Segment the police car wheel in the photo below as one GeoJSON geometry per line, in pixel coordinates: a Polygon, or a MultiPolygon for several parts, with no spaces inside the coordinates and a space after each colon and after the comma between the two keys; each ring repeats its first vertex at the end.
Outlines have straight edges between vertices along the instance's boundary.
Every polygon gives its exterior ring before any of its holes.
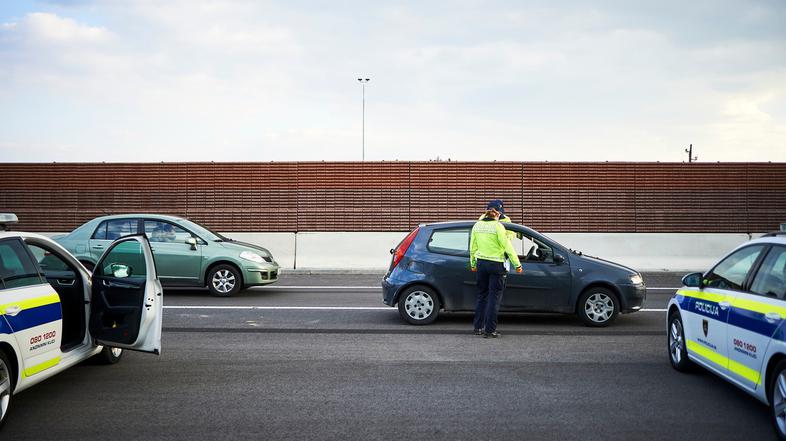
{"type": "Polygon", "coordinates": [[[604,327],[609,325],[616,317],[619,311],[619,303],[615,294],[608,289],[599,287],[587,290],[580,296],[577,307],[577,311],[584,324],[591,327],[604,327]]]}
{"type": "Polygon", "coordinates": [[[673,368],[681,372],[689,372],[693,367],[693,363],[689,360],[687,352],[686,343],[683,324],[679,313],[675,312],[669,316],[668,325],[668,346],[670,362],[673,368]]]}
{"type": "Polygon", "coordinates": [[[229,297],[241,290],[242,279],[237,269],[232,266],[223,264],[212,268],[207,277],[207,286],[212,295],[220,297],[229,297]]]}
{"type": "Polygon", "coordinates": [[[1,428],[7,419],[7,415],[11,407],[13,396],[13,390],[15,375],[13,368],[5,352],[0,350],[0,426],[1,428]]]}
{"type": "Polygon", "coordinates": [[[424,286],[413,286],[404,291],[400,296],[398,302],[398,309],[402,318],[409,323],[415,325],[426,325],[435,321],[439,312],[441,306],[437,294],[431,289],[424,286]]]}
{"type": "Polygon", "coordinates": [[[102,364],[115,364],[119,362],[122,357],[124,351],[120,348],[116,348],[104,346],[101,352],[96,356],[97,360],[102,364]]]}
{"type": "Polygon", "coordinates": [[[768,395],[774,428],[779,439],[786,440],[786,360],[781,360],[774,369],[768,382],[768,395]]]}

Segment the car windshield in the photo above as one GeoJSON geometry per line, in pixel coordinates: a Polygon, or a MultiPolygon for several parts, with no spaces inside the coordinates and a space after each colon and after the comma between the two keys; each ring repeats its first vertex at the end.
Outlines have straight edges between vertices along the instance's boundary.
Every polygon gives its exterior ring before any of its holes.
{"type": "Polygon", "coordinates": [[[231,240],[217,233],[216,233],[205,227],[188,220],[180,220],[180,224],[186,228],[192,231],[204,239],[208,241],[220,242],[227,241],[231,241],[231,240]]]}

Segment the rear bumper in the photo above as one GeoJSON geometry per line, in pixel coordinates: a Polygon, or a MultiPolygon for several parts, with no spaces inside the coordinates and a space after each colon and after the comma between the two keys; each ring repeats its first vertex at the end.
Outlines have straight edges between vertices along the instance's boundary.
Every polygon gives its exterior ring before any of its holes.
{"type": "Polygon", "coordinates": [[[395,306],[395,301],[397,294],[401,288],[402,284],[390,279],[388,275],[387,275],[382,279],[381,283],[383,295],[383,304],[390,306],[395,306]]]}
{"type": "Polygon", "coordinates": [[[621,313],[630,313],[639,311],[643,306],[646,299],[646,285],[642,284],[638,285],[634,285],[618,285],[621,295],[621,313]]]}

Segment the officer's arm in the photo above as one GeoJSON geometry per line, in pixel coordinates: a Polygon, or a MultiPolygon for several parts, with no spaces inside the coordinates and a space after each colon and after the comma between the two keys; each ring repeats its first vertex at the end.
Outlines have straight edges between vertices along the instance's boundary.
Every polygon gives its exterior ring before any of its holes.
{"type": "Polygon", "coordinates": [[[500,243],[504,244],[505,253],[506,253],[509,259],[516,269],[522,266],[520,262],[513,246],[507,236],[505,228],[500,224],[497,233],[500,243]]]}
{"type": "Polygon", "coordinates": [[[477,250],[477,245],[476,236],[474,230],[471,231],[470,246],[470,264],[471,268],[476,268],[476,264],[477,264],[475,255],[477,250]]]}

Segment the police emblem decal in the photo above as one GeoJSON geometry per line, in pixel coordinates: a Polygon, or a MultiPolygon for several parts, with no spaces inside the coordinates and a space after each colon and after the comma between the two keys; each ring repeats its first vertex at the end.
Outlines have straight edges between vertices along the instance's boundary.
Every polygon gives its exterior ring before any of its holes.
{"type": "Polygon", "coordinates": [[[709,320],[705,319],[702,321],[704,336],[705,334],[705,339],[708,335],[708,321],[709,320]]]}

